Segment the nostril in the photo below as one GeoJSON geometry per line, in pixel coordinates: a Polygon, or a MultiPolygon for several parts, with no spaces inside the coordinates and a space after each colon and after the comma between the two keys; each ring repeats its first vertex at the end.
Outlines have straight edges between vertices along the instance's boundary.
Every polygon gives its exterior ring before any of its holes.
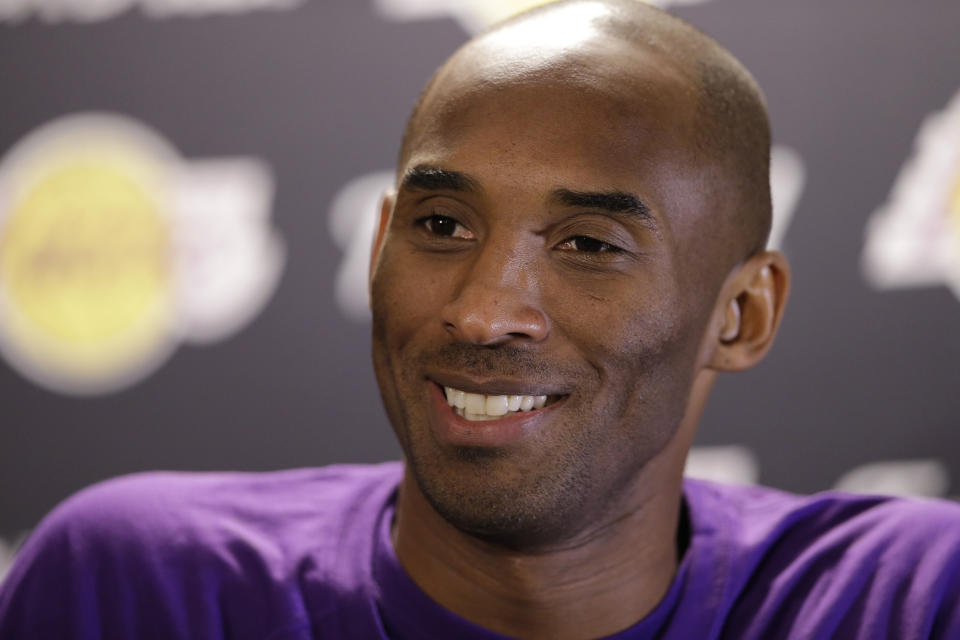
{"type": "Polygon", "coordinates": [[[474,286],[463,292],[443,309],[441,318],[445,328],[455,339],[477,345],[494,345],[515,340],[541,341],[549,331],[549,321],[536,302],[536,298],[517,291],[505,291],[499,288],[474,286]]]}

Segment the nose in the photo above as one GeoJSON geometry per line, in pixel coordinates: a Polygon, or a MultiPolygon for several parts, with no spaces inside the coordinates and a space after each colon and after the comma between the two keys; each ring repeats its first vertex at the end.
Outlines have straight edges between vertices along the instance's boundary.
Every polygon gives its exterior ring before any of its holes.
{"type": "Polygon", "coordinates": [[[550,322],[541,305],[540,285],[534,260],[528,259],[517,248],[487,241],[486,246],[477,249],[472,261],[462,265],[462,275],[454,298],[443,308],[442,319],[448,332],[457,340],[478,345],[491,346],[517,340],[536,342],[544,340],[550,332],[550,322]]]}

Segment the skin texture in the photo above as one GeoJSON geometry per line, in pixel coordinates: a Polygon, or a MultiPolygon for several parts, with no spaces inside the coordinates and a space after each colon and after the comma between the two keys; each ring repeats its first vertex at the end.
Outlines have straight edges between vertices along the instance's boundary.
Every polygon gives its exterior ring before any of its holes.
{"type": "Polygon", "coordinates": [[[426,593],[454,612],[494,631],[522,638],[596,638],[615,633],[640,620],[663,597],[675,572],[684,542],[678,536],[683,462],[717,371],[747,369],[770,348],[788,292],[788,268],[781,254],[759,250],[769,226],[769,189],[754,176],[766,173],[769,140],[762,102],[746,72],[712,41],[684,24],[636,2],[564,2],[521,16],[467,44],[435,75],[410,121],[401,153],[397,189],[384,199],[371,276],[374,364],[385,407],[407,459],[393,535],[398,556],[407,571],[426,593]],[[500,422],[460,424],[446,408],[438,384],[488,394],[549,395],[553,404],[527,418],[508,439],[500,422]],[[712,94],[744,101],[741,112],[708,103],[712,94]]]}

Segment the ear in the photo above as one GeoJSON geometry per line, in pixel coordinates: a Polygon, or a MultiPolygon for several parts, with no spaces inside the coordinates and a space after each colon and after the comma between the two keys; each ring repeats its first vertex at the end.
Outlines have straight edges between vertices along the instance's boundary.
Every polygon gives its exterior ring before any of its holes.
{"type": "Polygon", "coordinates": [[[766,251],[753,256],[736,268],[730,275],[724,285],[713,315],[709,338],[715,347],[707,367],[719,371],[736,371],[748,369],[761,361],[771,347],[780,324],[789,293],[790,279],[789,266],[785,257],[777,251],[766,251]]]}
{"type": "Polygon", "coordinates": [[[375,228],[375,232],[372,240],[368,282],[368,289],[372,280],[378,259],[381,252],[386,233],[396,198],[396,192],[393,188],[384,193],[382,198],[378,220],[375,228]]]}

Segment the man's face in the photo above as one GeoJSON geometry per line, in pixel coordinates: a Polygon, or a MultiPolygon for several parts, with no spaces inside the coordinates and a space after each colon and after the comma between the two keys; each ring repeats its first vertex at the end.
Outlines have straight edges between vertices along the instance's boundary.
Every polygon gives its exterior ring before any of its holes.
{"type": "Polygon", "coordinates": [[[576,85],[564,79],[479,83],[468,73],[448,81],[426,101],[408,151],[372,281],[374,364],[386,409],[422,493],[442,516],[464,531],[511,545],[548,544],[573,537],[604,518],[633,488],[640,469],[663,449],[680,425],[700,361],[701,341],[724,273],[716,273],[701,240],[710,224],[701,213],[708,200],[688,146],[696,99],[683,83],[652,70],[641,83],[607,89],[592,82],[576,85]],[[541,409],[510,411],[519,401],[508,396],[547,396],[541,409]],[[467,410],[485,413],[476,421],[448,404],[465,391],[467,410]]]}

